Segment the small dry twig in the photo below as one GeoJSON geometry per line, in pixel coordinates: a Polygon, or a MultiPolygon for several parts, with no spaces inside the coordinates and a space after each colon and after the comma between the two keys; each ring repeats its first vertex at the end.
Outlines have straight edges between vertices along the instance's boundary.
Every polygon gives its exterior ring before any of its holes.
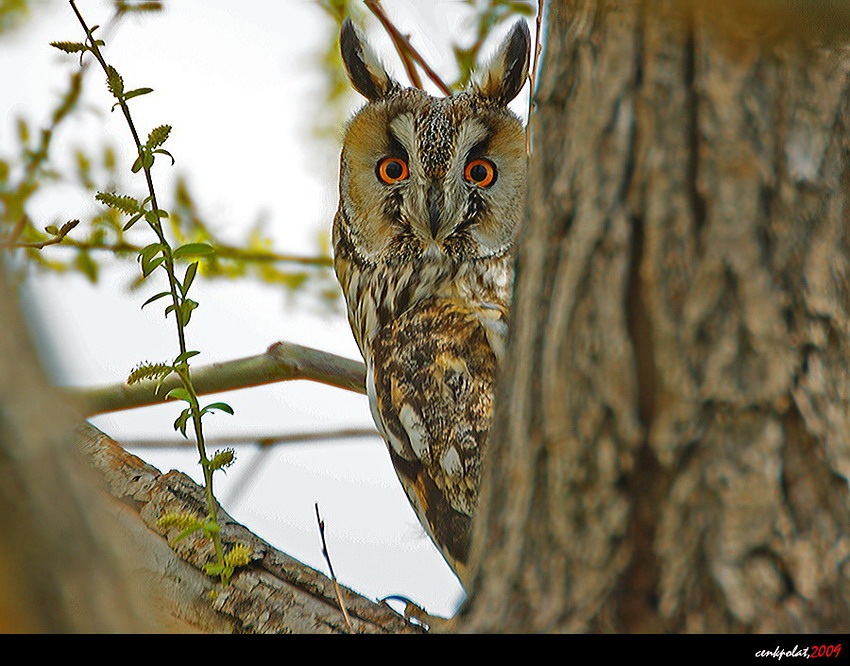
{"type": "MultiPolygon", "coordinates": [[[[236,447],[248,445],[263,448],[272,448],[279,445],[300,444],[310,442],[371,437],[380,437],[379,433],[373,428],[342,428],[340,429],[319,431],[287,433],[272,435],[253,435],[249,434],[215,437],[208,438],[207,442],[212,447],[236,447]]],[[[127,438],[122,440],[122,444],[129,449],[176,449],[192,447],[192,443],[184,439],[137,439],[127,438]]]]}
{"type": "Polygon", "coordinates": [[[381,7],[380,0],[364,0],[366,5],[381,23],[391,38],[410,78],[413,85],[419,89],[423,87],[415,68],[414,63],[420,66],[431,81],[435,83],[442,93],[447,96],[453,95],[451,89],[431,67],[411,44],[409,38],[398,30],[381,7]]]}
{"type": "Polygon", "coordinates": [[[333,583],[338,602],[348,628],[350,632],[352,629],[350,618],[343,600],[340,588],[334,572],[327,548],[324,529],[324,522],[321,518],[319,510],[318,503],[315,503],[315,510],[322,543],[322,553],[328,565],[331,579],[333,583]]]}
{"type": "Polygon", "coordinates": [[[79,223],[79,220],[72,220],[67,222],[60,228],[53,233],[52,237],[44,241],[36,242],[19,242],[17,239],[19,238],[27,224],[27,219],[25,215],[15,226],[8,239],[0,242],[0,248],[25,248],[42,249],[48,246],[61,243],[70,231],[74,229],[79,223]]]}
{"type": "Polygon", "coordinates": [[[529,156],[531,152],[530,133],[530,122],[533,110],[535,105],[534,100],[535,85],[537,78],[538,61],[542,50],[541,39],[541,26],[544,7],[544,0],[538,0],[538,9],[535,24],[535,44],[531,71],[529,75],[530,85],[529,95],[528,118],[526,132],[526,151],[529,156]]]}

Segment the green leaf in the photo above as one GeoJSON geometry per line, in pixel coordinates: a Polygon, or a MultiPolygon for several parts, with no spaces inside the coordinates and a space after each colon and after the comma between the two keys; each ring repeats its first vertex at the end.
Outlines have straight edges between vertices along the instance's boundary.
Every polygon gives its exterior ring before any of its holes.
{"type": "Polygon", "coordinates": [[[135,97],[151,93],[154,90],[151,88],[140,88],[132,90],[126,93],[124,97],[125,101],[135,97]]]}
{"type": "Polygon", "coordinates": [[[169,399],[182,400],[191,403],[191,397],[187,389],[180,387],[171,389],[164,398],[169,399]]]}
{"type": "Polygon", "coordinates": [[[202,529],[203,525],[199,522],[198,524],[190,527],[186,529],[179,534],[174,538],[173,543],[179,542],[181,540],[189,536],[195,532],[202,529]]]}
{"type": "Polygon", "coordinates": [[[189,243],[176,248],[173,253],[173,258],[175,259],[186,256],[201,256],[211,254],[215,252],[215,248],[207,243],[189,243]]]}
{"type": "Polygon", "coordinates": [[[179,315],[179,319],[182,326],[187,326],[191,318],[192,313],[199,305],[199,303],[190,299],[185,299],[178,310],[179,315]]]}
{"type": "Polygon", "coordinates": [[[160,148],[153,151],[154,153],[167,155],[171,160],[173,165],[177,162],[171,153],[164,149],[160,148]]]}
{"type": "Polygon", "coordinates": [[[192,350],[194,351],[187,351],[182,353],[175,358],[174,363],[175,366],[180,364],[195,356],[199,355],[201,352],[192,350]]]}
{"type": "MultiPolygon", "coordinates": [[[[188,409],[184,409],[174,422],[174,429],[182,434],[184,438],[188,438],[186,433],[188,420],[191,415],[191,410],[187,408],[188,409]]],[[[201,526],[199,526],[194,529],[197,529],[201,526]]]]}
{"type": "Polygon", "coordinates": [[[211,536],[220,532],[220,527],[215,521],[208,519],[203,523],[202,528],[207,535],[211,536]]]}
{"type": "Polygon", "coordinates": [[[143,213],[137,213],[122,227],[123,231],[129,230],[143,215],[143,213]]]}
{"type": "Polygon", "coordinates": [[[229,414],[232,415],[234,414],[234,410],[229,404],[222,402],[217,402],[206,406],[203,408],[202,413],[205,413],[216,409],[229,414]]]}
{"type": "Polygon", "coordinates": [[[181,290],[184,297],[185,297],[197,273],[198,267],[198,262],[194,262],[189,265],[187,269],[181,286],[181,290]]]}
{"type": "Polygon", "coordinates": [[[149,275],[165,261],[165,257],[161,256],[157,256],[159,257],[154,257],[148,260],[143,258],[141,262],[141,266],[143,277],[147,278],[149,275]]]}
{"type": "Polygon", "coordinates": [[[221,564],[214,562],[209,562],[204,565],[204,570],[207,575],[214,576],[218,575],[222,573],[228,568],[221,564]]]}
{"type": "Polygon", "coordinates": [[[141,307],[142,308],[164,297],[170,296],[170,292],[166,291],[157,294],[151,297],[144,302],[141,307]]]}
{"type": "Polygon", "coordinates": [[[164,251],[165,245],[161,242],[155,242],[157,243],[152,243],[142,248],[139,252],[139,258],[144,259],[150,260],[151,258],[164,251]]]}

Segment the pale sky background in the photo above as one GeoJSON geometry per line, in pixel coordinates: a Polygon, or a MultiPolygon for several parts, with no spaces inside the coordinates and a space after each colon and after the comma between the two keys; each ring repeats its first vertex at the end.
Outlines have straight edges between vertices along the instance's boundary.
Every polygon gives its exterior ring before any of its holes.
{"type": "MultiPolygon", "coordinates": [[[[263,214],[278,252],[312,254],[317,231],[330,225],[337,202],[337,156],[312,137],[312,118],[323,87],[317,60],[333,25],[313,0],[166,0],[163,13],[125,18],[106,44],[105,57],[124,76],[125,88],[152,87],[155,92],[130,103],[141,136],[163,122],[174,126],[166,147],[177,159],[174,168],[167,159],[156,162],[154,177],[160,201],[166,201],[177,174],[186,176],[206,221],[227,240],[237,239],[263,214]]],[[[451,614],[463,598],[460,585],[417,523],[391,467],[384,444],[377,438],[281,446],[259,460],[257,448],[239,447],[237,462],[217,479],[217,497],[231,515],[278,548],[327,574],[313,504],[319,504],[335,572],[341,583],[375,600],[394,593],[407,596],[433,613],[451,614]]],[[[163,286],[157,273],[139,292],[128,294],[125,288],[139,268],[128,261],[103,273],[95,287],[77,275],[38,275],[24,290],[57,383],[82,386],[122,381],[137,362],[171,359],[177,354],[173,320],[165,320],[157,304],[140,311],[140,304],[163,286]]],[[[255,281],[198,280],[191,289],[199,304],[188,329],[189,347],[203,351],[193,362],[198,365],[259,354],[275,341],[286,340],[354,358],[360,358],[341,308],[333,315],[288,298],[282,288],[258,285],[255,281]]],[[[65,0],[43,0],[25,27],[0,40],[0,156],[8,158],[15,144],[15,118],[22,116],[43,127],[78,60],[49,46],[50,40],[84,41],[80,25],[65,0]]],[[[232,404],[235,416],[213,414],[204,421],[206,436],[259,435],[372,426],[366,397],[309,382],[288,382],[209,397],[232,404]]],[[[64,125],[51,151],[56,163],[69,164],[74,146],[96,150],[108,141],[122,148],[128,194],[145,196],[143,178],[129,173],[131,139],[120,112],[108,113],[113,103],[101,72],[92,68],[86,79],[85,111],[64,125]]],[[[384,0],[383,6],[431,64],[450,81],[456,75],[450,48],[452,41],[471,42],[464,20],[469,10],[460,0],[384,0]]],[[[171,404],[100,416],[92,422],[115,439],[174,437],[172,424],[181,408],[171,404]]],[[[83,217],[100,205],[76,190],[56,187],[37,198],[27,213],[43,225],[83,217]]],[[[161,470],[178,469],[201,481],[196,451],[143,450],[137,453],[161,470]]],[[[77,0],[88,25],[108,23],[111,3],[102,0],[77,0]]],[[[405,80],[388,40],[373,24],[377,50],[400,80],[405,80]]],[[[505,24],[485,49],[489,54],[509,26],[505,24]]],[[[520,114],[528,101],[524,93],[514,103],[520,114]]],[[[352,110],[363,101],[352,95],[352,110]]]]}

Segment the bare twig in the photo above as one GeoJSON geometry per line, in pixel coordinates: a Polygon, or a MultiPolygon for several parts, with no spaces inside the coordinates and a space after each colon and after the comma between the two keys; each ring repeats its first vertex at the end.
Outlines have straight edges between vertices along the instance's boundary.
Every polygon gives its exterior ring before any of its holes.
{"type": "MultiPolygon", "coordinates": [[[[378,431],[373,428],[343,428],[343,429],[271,435],[253,435],[249,434],[224,437],[207,438],[207,443],[212,447],[258,446],[262,448],[270,448],[281,445],[298,444],[309,442],[372,437],[379,437],[378,431]]],[[[182,439],[134,439],[122,438],[122,445],[129,449],[187,448],[192,446],[192,442],[182,439]]]]}
{"type": "Polygon", "coordinates": [[[421,81],[410,61],[411,60],[420,66],[431,81],[435,83],[442,93],[447,96],[451,96],[452,92],[450,88],[442,79],[428,64],[415,48],[411,44],[409,38],[398,30],[386,14],[380,4],[380,0],[364,0],[366,5],[378,19],[390,36],[415,87],[422,88],[421,81]]]}
{"type": "Polygon", "coordinates": [[[23,232],[28,220],[25,215],[16,225],[8,240],[0,242],[0,248],[25,248],[42,249],[48,246],[61,243],[65,238],[69,232],[79,224],[79,220],[72,220],[67,222],[59,229],[54,233],[52,237],[44,241],[36,242],[22,242],[17,240],[23,232]]]}
{"type": "Polygon", "coordinates": [[[327,548],[324,529],[324,522],[321,518],[319,510],[318,503],[315,503],[315,510],[321,538],[322,544],[322,553],[328,565],[331,579],[333,583],[338,602],[349,630],[352,630],[350,619],[345,605],[337,579],[335,575],[329,554],[327,548]]]}
{"type": "MultiPolygon", "coordinates": [[[[365,367],[363,363],[332,354],[290,343],[279,342],[272,345],[264,354],[200,367],[193,369],[193,384],[198,395],[222,392],[288,380],[310,380],[365,394],[365,367]]],[[[99,387],[66,389],[70,396],[78,401],[85,415],[89,416],[162,403],[163,397],[172,389],[182,386],[180,379],[172,374],[160,386],[156,380],[143,381],[130,385],[123,383],[99,387]]]]}
{"type": "Polygon", "coordinates": [[[404,66],[409,79],[412,85],[417,88],[422,89],[422,82],[415,65],[411,57],[410,52],[402,38],[404,37],[395,27],[386,15],[380,4],[380,0],[365,0],[366,5],[380,21],[391,38],[404,66]]]}
{"type": "MultiPolygon", "coordinates": [[[[373,428],[350,428],[327,431],[294,433],[265,436],[248,435],[225,437],[207,438],[206,443],[210,448],[236,448],[242,446],[252,446],[260,448],[257,454],[245,464],[240,465],[237,471],[237,479],[229,488],[226,504],[233,507],[238,505],[251,483],[259,477],[258,473],[276,446],[359,438],[377,438],[380,434],[373,428]]],[[[187,449],[192,447],[192,442],[181,439],[122,439],[122,446],[129,450],[150,449],[187,449]]]]}
{"type": "Polygon", "coordinates": [[[544,0],[538,0],[538,9],[535,24],[535,44],[531,71],[529,75],[530,83],[529,97],[528,116],[526,131],[526,151],[529,156],[531,152],[530,133],[530,123],[532,114],[535,104],[535,86],[537,78],[538,61],[542,50],[541,37],[541,29],[542,17],[544,9],[544,0]]]}

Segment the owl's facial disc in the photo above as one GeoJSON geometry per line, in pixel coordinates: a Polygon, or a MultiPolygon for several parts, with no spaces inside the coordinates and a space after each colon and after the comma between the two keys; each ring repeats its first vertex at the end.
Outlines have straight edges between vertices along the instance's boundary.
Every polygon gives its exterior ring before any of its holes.
{"type": "Polygon", "coordinates": [[[346,194],[340,205],[356,254],[366,262],[403,261],[426,256],[462,261],[504,254],[511,245],[518,227],[525,185],[525,138],[521,123],[506,108],[490,106],[475,94],[461,93],[448,98],[435,98],[417,89],[401,89],[362,109],[348,125],[339,185],[346,194]]]}
{"type": "MultiPolygon", "coordinates": [[[[430,104],[426,113],[404,112],[393,118],[389,124],[390,142],[399,144],[409,158],[410,179],[404,185],[404,205],[401,210],[404,220],[418,238],[428,246],[435,245],[442,249],[443,242],[459,229],[469,226],[478,209],[470,203],[470,197],[475,198],[474,190],[488,188],[496,182],[496,165],[490,159],[480,159],[480,154],[484,152],[490,136],[489,128],[477,118],[463,117],[455,100],[450,98],[430,104]]],[[[479,208],[484,200],[478,195],[479,208]]]]}

